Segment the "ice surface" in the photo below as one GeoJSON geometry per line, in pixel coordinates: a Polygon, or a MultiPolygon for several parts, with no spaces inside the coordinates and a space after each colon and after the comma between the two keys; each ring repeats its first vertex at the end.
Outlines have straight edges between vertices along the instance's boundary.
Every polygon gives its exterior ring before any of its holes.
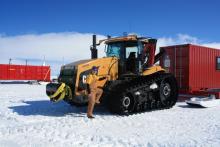
{"type": "Polygon", "coordinates": [[[12,84],[8,85],[4,84],[0,84],[0,146],[24,147],[37,146],[48,147],[53,146],[57,147],[90,146],[146,146],[150,147],[153,146],[212,146],[220,147],[220,107],[216,107],[205,109],[191,107],[184,103],[177,103],[176,106],[171,109],[148,112],[127,116],[119,116],[110,114],[104,107],[96,107],[94,113],[96,118],[90,121],[86,116],[86,107],[79,108],[70,106],[64,102],[56,103],[51,103],[45,93],[45,85],[28,85],[22,84],[16,85],[12,84]]]}

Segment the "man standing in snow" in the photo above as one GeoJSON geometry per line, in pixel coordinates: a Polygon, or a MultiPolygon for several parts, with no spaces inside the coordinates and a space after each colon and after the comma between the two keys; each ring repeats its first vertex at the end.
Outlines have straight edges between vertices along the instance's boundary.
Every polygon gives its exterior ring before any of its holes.
{"type": "Polygon", "coordinates": [[[97,76],[98,72],[98,67],[94,66],[93,65],[91,74],[89,74],[86,80],[87,86],[88,97],[89,103],[88,101],[87,117],[90,118],[94,118],[93,113],[93,111],[95,103],[98,104],[101,102],[99,100],[102,95],[103,91],[103,90],[98,87],[97,86],[97,81],[100,81],[105,79],[108,77],[102,77],[100,78],[97,76]]]}

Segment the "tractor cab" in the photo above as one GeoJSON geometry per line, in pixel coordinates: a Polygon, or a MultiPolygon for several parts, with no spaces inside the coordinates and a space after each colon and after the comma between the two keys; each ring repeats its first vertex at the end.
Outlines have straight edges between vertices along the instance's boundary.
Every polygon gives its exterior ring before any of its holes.
{"type": "Polygon", "coordinates": [[[156,39],[146,38],[142,37],[138,38],[136,35],[130,35],[130,36],[114,38],[110,38],[105,41],[106,46],[107,44],[106,51],[106,56],[108,57],[112,57],[114,56],[119,58],[119,74],[138,74],[140,73],[147,68],[153,65],[154,63],[154,59],[156,47],[156,39]]]}

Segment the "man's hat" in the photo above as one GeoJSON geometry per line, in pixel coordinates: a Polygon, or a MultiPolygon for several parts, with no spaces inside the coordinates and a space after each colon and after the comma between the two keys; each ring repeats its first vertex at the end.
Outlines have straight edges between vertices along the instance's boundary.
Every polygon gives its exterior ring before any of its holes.
{"type": "Polygon", "coordinates": [[[92,71],[94,71],[98,72],[98,67],[94,66],[92,67],[92,71]]]}

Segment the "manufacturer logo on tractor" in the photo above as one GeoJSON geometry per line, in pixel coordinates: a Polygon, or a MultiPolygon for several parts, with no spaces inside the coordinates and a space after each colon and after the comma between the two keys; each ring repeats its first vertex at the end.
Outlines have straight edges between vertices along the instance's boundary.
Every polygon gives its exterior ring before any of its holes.
{"type": "Polygon", "coordinates": [[[87,75],[82,75],[82,82],[85,84],[86,83],[87,75]]]}

